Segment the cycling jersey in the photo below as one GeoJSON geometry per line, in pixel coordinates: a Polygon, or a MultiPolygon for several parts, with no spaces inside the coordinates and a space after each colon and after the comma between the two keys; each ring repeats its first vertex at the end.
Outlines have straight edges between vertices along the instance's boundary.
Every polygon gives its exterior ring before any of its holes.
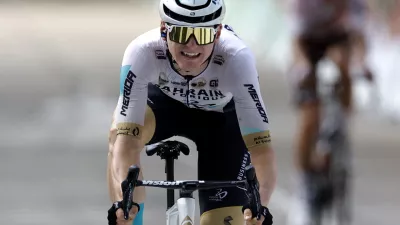
{"type": "Polygon", "coordinates": [[[174,69],[165,40],[161,39],[159,27],[150,31],[138,37],[130,43],[125,52],[122,63],[120,79],[120,94],[115,117],[119,134],[126,134],[140,137],[145,115],[149,83],[154,84],[161,89],[164,94],[188,107],[209,111],[223,112],[223,108],[233,98],[241,132],[247,147],[265,144],[270,142],[267,114],[260,90],[258,76],[255,63],[255,59],[249,48],[242,42],[228,25],[224,24],[219,41],[215,43],[214,49],[207,67],[200,75],[187,77],[182,76],[174,69]]]}

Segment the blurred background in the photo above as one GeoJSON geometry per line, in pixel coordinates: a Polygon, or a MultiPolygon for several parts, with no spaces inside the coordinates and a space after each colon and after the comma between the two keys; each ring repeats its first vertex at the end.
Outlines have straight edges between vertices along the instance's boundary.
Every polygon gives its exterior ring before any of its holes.
{"type": "MultiPolygon", "coordinates": [[[[1,126],[0,147],[0,224],[25,225],[106,224],[107,211],[110,206],[106,181],[106,168],[108,145],[108,131],[119,92],[119,71],[123,53],[129,42],[142,33],[159,25],[158,0],[0,0],[0,122],[1,126]]],[[[361,80],[355,83],[355,98],[357,109],[351,129],[354,152],[354,186],[353,197],[354,225],[369,224],[395,225],[400,211],[400,181],[399,177],[400,165],[400,90],[400,5],[398,0],[371,0],[367,29],[368,37],[368,63],[377,77],[374,86],[361,80]]],[[[286,21],[287,12],[279,0],[226,0],[228,6],[226,21],[252,49],[257,57],[264,100],[268,107],[274,147],[277,153],[278,167],[278,184],[271,203],[276,225],[286,223],[293,190],[292,179],[294,172],[292,155],[295,124],[294,111],[290,104],[289,92],[285,73],[291,60],[290,35],[286,21]]],[[[164,224],[166,197],[164,190],[148,189],[144,215],[146,224],[164,224]]],[[[176,162],[178,179],[196,179],[196,151],[189,156],[183,156],[176,162]]],[[[164,179],[164,166],[161,160],[143,155],[144,172],[147,179],[164,179]]],[[[328,60],[321,64],[325,77],[335,76],[335,69],[328,60]]]]}

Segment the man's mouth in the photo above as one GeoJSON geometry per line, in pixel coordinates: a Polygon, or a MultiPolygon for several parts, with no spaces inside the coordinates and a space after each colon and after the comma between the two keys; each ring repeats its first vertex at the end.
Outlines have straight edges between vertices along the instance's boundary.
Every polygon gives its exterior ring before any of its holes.
{"type": "Polygon", "coordinates": [[[186,57],[191,58],[195,58],[199,57],[201,53],[197,53],[187,52],[181,51],[181,54],[186,57]]]}

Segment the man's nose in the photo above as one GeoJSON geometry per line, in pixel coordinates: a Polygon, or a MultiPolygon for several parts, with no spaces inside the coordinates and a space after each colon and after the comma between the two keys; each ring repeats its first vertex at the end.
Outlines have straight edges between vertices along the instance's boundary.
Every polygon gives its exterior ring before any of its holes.
{"type": "Polygon", "coordinates": [[[197,45],[195,37],[192,35],[189,39],[187,44],[186,45],[187,47],[192,48],[196,47],[197,45]]]}

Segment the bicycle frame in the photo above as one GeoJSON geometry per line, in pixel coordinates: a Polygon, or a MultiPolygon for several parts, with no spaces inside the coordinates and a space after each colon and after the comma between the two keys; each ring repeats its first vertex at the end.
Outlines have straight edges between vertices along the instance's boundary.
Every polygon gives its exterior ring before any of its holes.
{"type": "MultiPolygon", "coordinates": [[[[167,193],[167,202],[166,221],[166,225],[193,225],[195,218],[195,199],[190,197],[180,197],[175,203],[174,198],[174,190],[168,188],[167,193]]],[[[172,181],[174,180],[174,163],[173,158],[166,158],[166,172],[167,180],[172,181]]]]}
{"type": "Polygon", "coordinates": [[[195,216],[195,199],[186,197],[183,197],[178,199],[175,204],[166,211],[166,225],[192,225],[194,224],[195,216]]]}
{"type": "MultiPolygon", "coordinates": [[[[167,225],[193,225],[195,218],[195,199],[190,197],[180,197],[175,203],[174,196],[174,189],[167,189],[167,199],[166,222],[167,225]]],[[[162,156],[165,160],[165,165],[166,181],[174,181],[174,160],[180,155],[176,152],[171,154],[162,156]]],[[[184,154],[188,154],[190,152],[185,152],[184,154]]]]}
{"type": "Polygon", "coordinates": [[[166,214],[166,219],[167,225],[193,225],[195,218],[195,200],[193,197],[193,192],[199,190],[204,189],[208,189],[224,187],[236,187],[245,189],[249,186],[247,181],[200,181],[196,180],[192,181],[188,180],[184,181],[173,181],[151,180],[137,180],[135,186],[137,187],[141,186],[150,187],[164,188],[173,191],[176,189],[180,189],[180,195],[176,202],[175,200],[173,205],[167,209],[166,214]]]}
{"type": "MultiPolygon", "coordinates": [[[[228,187],[236,187],[241,188],[245,190],[247,189],[254,190],[255,183],[250,181],[250,185],[247,180],[239,181],[208,181],[196,180],[174,181],[152,180],[136,180],[134,184],[135,187],[145,186],[146,187],[152,187],[163,188],[174,191],[174,189],[180,189],[180,195],[176,202],[170,207],[166,210],[166,219],[167,225],[193,225],[195,218],[195,200],[193,197],[193,192],[198,190],[228,187]]],[[[255,197],[259,203],[259,195],[255,197]]],[[[255,168],[251,167],[249,170],[253,169],[253,173],[255,168]]],[[[136,173],[137,175],[139,172],[138,167],[136,173]]]]}

